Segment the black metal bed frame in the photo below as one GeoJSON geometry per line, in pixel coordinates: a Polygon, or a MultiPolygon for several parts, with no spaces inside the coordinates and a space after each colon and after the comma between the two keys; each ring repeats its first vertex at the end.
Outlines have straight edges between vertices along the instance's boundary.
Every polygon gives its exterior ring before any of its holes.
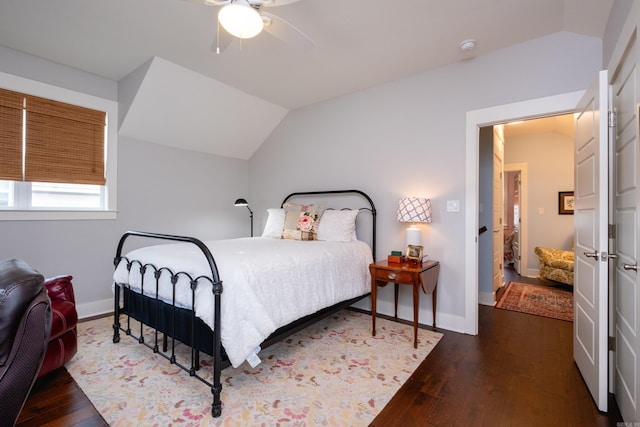
{"type": "MultiPolygon", "coordinates": [[[[135,266],[139,268],[142,278],[140,293],[132,291],[128,284],[114,283],[114,309],[113,342],[117,344],[120,340],[120,331],[137,339],[141,343],[210,387],[213,396],[212,409],[212,417],[220,417],[222,412],[221,391],[221,370],[230,366],[221,343],[221,297],[223,293],[223,287],[214,258],[205,244],[197,238],[139,231],[128,231],[119,239],[114,264],[116,269],[122,261],[126,261],[128,272],[135,266]],[[174,272],[166,267],[159,267],[123,257],[122,252],[125,242],[130,237],[137,237],[191,243],[200,249],[207,261],[212,275],[194,277],[184,272],[174,272]],[[191,286],[191,307],[195,306],[195,293],[197,286],[209,284],[214,296],[214,330],[210,329],[203,321],[196,317],[194,310],[177,307],[175,299],[175,288],[180,276],[187,276],[191,286]],[[160,277],[164,274],[169,274],[173,289],[173,297],[171,305],[162,301],[158,298],[160,277]],[[197,373],[200,367],[200,350],[214,357],[213,368],[213,383],[197,373]],[[176,340],[191,347],[190,367],[180,363],[175,356],[176,340]],[[144,296],[145,288],[144,277],[148,269],[152,269],[155,280],[155,297],[144,296]],[[145,325],[153,330],[153,339],[151,343],[145,342],[144,331],[145,325]],[[140,329],[137,334],[131,331],[131,318],[140,322],[140,329]],[[121,326],[120,315],[126,315],[126,327],[121,326]],[[161,333],[162,350],[158,347],[161,333]],[[167,349],[171,340],[171,350],[167,349]]],[[[367,296],[367,294],[337,304],[297,320],[277,330],[264,341],[261,347],[264,348],[367,296]]],[[[371,246],[374,262],[376,243],[376,210],[372,199],[365,193],[359,190],[292,192],[282,201],[281,206],[294,197],[341,194],[361,195],[370,206],[357,209],[371,212],[372,227],[371,246]]]]}

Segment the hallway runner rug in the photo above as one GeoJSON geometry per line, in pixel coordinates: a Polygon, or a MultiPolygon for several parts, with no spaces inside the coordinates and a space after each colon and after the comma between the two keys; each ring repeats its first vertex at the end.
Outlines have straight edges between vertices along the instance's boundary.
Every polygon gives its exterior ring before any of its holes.
{"type": "MultiPolygon", "coordinates": [[[[110,426],[246,426],[263,425],[300,426],[323,425],[365,426],[369,424],[437,344],[443,334],[419,328],[419,342],[417,350],[413,348],[413,327],[378,318],[375,338],[371,334],[371,315],[349,310],[343,310],[259,352],[262,363],[252,369],[246,362],[237,369],[227,368],[222,371],[222,416],[216,419],[211,416],[212,395],[209,387],[128,336],[122,334],[120,343],[112,344],[112,316],[78,324],[79,351],[67,365],[68,371],[110,426]]],[[[204,354],[205,369],[210,369],[210,359],[204,354]]]]}
{"type": "Polygon", "coordinates": [[[573,321],[573,293],[569,291],[548,286],[535,285],[516,282],[510,282],[501,298],[496,305],[497,308],[568,321],[573,321]]]}

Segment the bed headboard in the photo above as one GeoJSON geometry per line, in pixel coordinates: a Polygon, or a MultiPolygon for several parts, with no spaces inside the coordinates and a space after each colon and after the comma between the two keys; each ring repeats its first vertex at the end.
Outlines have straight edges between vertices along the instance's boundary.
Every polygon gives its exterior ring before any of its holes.
{"type": "MultiPolygon", "coordinates": [[[[325,196],[336,195],[359,196],[359,200],[365,199],[367,205],[363,207],[343,207],[346,209],[357,209],[360,211],[367,211],[371,213],[371,248],[374,261],[376,260],[376,209],[371,197],[364,192],[359,190],[332,190],[330,191],[319,191],[297,192],[292,193],[285,197],[281,204],[281,207],[290,200],[296,198],[314,196],[320,195],[325,196]]],[[[340,209],[331,205],[330,209],[340,209]]]]}

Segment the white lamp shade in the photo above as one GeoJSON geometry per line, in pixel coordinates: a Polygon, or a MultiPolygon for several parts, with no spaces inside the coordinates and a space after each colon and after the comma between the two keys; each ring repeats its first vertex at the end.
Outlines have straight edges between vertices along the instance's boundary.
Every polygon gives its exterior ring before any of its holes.
{"type": "Polygon", "coordinates": [[[254,37],[260,33],[264,27],[264,23],[257,10],[250,6],[246,0],[236,0],[235,2],[228,4],[221,8],[218,14],[218,20],[225,30],[235,37],[246,39],[254,37]]]}
{"type": "Polygon", "coordinates": [[[402,197],[399,202],[397,214],[397,220],[401,222],[424,222],[429,223],[432,221],[431,208],[431,203],[429,199],[416,197],[402,197]]]}

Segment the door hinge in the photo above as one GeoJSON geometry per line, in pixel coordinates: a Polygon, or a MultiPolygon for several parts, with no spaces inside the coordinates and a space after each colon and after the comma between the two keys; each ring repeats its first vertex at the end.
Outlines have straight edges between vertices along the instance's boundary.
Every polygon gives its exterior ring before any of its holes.
{"type": "Polygon", "coordinates": [[[616,351],[616,337],[614,336],[609,336],[608,339],[608,351],[616,351]]]}
{"type": "Polygon", "coordinates": [[[611,239],[616,239],[616,231],[617,229],[616,224],[608,224],[608,238],[611,239]]]}
{"type": "Polygon", "coordinates": [[[614,128],[616,125],[616,113],[613,111],[609,111],[608,114],[608,127],[610,128],[614,128]]]}

